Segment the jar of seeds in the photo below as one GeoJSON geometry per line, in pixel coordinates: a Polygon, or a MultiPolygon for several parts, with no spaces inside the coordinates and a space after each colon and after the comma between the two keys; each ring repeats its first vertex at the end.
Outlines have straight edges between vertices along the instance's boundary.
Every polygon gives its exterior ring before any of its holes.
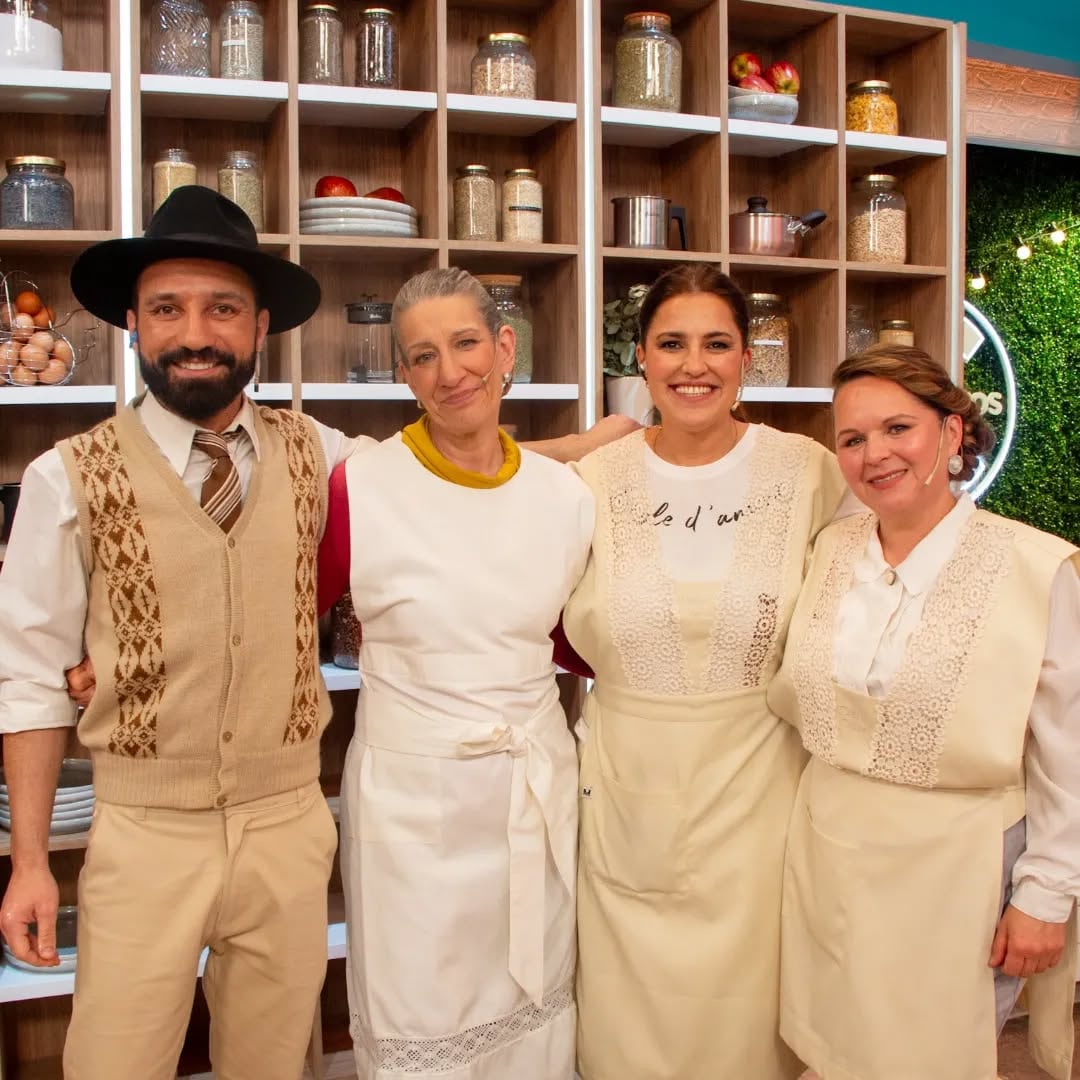
{"type": "Polygon", "coordinates": [[[393,12],[386,8],[367,8],[361,14],[356,43],[356,86],[395,89],[399,87],[399,57],[397,20],[393,12]]]}
{"type": "Polygon", "coordinates": [[[514,383],[527,383],[531,381],[533,370],[533,327],[521,296],[521,275],[480,275],[474,276],[491,295],[503,323],[515,330],[516,344],[513,377],[514,383]]]}
{"type": "Polygon", "coordinates": [[[150,73],[171,75],[208,77],[210,73],[210,53],[211,31],[210,19],[202,0],[156,0],[151,10],[150,45],[150,73]]]}
{"type": "Polygon", "coordinates": [[[908,346],[914,348],[915,340],[912,322],[905,320],[894,319],[882,321],[877,340],[879,344],[908,346]]]}
{"type": "Polygon", "coordinates": [[[471,64],[471,89],[473,94],[531,99],[536,99],[536,64],[529,47],[529,37],[515,33],[493,33],[482,39],[471,64]]]}
{"type": "Polygon", "coordinates": [[[250,150],[233,150],[228,152],[226,159],[218,170],[218,192],[236,204],[247,214],[257,232],[264,231],[263,178],[255,156],[250,150]]]}
{"type": "Polygon", "coordinates": [[[502,240],[508,242],[543,243],[543,191],[535,170],[526,168],[515,168],[506,172],[502,190],[502,240]]]}
{"type": "Polygon", "coordinates": [[[262,80],[264,71],[264,21],[257,0],[226,0],[219,21],[219,72],[220,78],[262,80]]]}
{"type": "Polygon", "coordinates": [[[866,80],[848,84],[847,90],[845,130],[888,135],[899,135],[898,106],[892,96],[890,83],[883,80],[866,80]]]}
{"type": "Polygon", "coordinates": [[[749,333],[748,344],[751,354],[751,359],[744,376],[744,385],[751,386],[781,387],[787,386],[790,378],[791,330],[788,308],[782,297],[777,293],[749,293],[747,298],[749,314],[749,333]]]}
{"type": "Polygon", "coordinates": [[[849,304],[847,308],[846,323],[846,354],[849,356],[858,354],[877,342],[877,334],[866,307],[860,304],[849,304]]]}
{"type": "Polygon", "coordinates": [[[470,164],[459,168],[453,186],[455,239],[461,240],[496,241],[496,196],[495,183],[487,166],[480,164],[470,164]]]}
{"type": "Polygon", "coordinates": [[[73,187],[65,177],[66,164],[63,160],[40,156],[21,156],[6,159],[7,176],[0,184],[0,228],[11,229],[73,229],[73,187]]]}
{"type": "Polygon", "coordinates": [[[671,32],[670,16],[654,12],[639,12],[627,15],[615,49],[612,101],[613,106],[679,112],[681,105],[682,55],[681,44],[671,32]]]}
{"type": "Polygon", "coordinates": [[[152,167],[152,213],[156,211],[161,204],[176,188],[197,183],[197,170],[193,158],[184,148],[168,148],[161,151],[152,167]]]}
{"type": "Polygon", "coordinates": [[[311,3],[305,8],[300,25],[300,82],[333,85],[344,85],[344,25],[337,7],[330,3],[311,3]]]}
{"type": "Polygon", "coordinates": [[[898,187],[896,177],[888,174],[869,174],[853,180],[853,190],[848,202],[847,245],[847,259],[856,262],[887,263],[905,263],[907,256],[907,213],[906,202],[898,187]]]}
{"type": "Polygon", "coordinates": [[[57,0],[0,0],[0,68],[14,67],[44,70],[63,70],[63,26],[61,6],[57,0]]]}

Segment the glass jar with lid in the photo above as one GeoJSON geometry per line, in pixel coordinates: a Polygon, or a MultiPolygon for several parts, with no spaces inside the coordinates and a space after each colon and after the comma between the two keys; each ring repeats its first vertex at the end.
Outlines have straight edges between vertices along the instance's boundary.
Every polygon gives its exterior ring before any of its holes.
{"type": "Polygon", "coordinates": [[[155,0],[151,12],[149,73],[183,76],[209,77],[210,70],[211,22],[202,0],[155,0]]]}
{"type": "Polygon", "coordinates": [[[890,83],[884,80],[865,80],[848,84],[845,117],[846,130],[888,135],[899,135],[898,111],[890,83]]]}
{"type": "Polygon", "coordinates": [[[45,70],[63,70],[63,48],[60,0],[0,0],[0,67],[18,67],[45,70]]]}
{"type": "Polygon", "coordinates": [[[905,263],[907,258],[907,206],[895,176],[883,173],[866,175],[855,179],[848,201],[847,242],[847,257],[849,261],[883,263],[905,263]]]}
{"type": "Polygon", "coordinates": [[[847,308],[846,323],[846,354],[849,356],[858,354],[877,342],[877,333],[866,306],[859,304],[849,304],[847,308]]]}
{"type": "Polygon", "coordinates": [[[353,383],[388,383],[393,381],[393,342],[391,326],[391,303],[371,299],[345,304],[349,331],[347,382],[353,383]]]}
{"type": "Polygon", "coordinates": [[[197,168],[191,155],[185,148],[171,147],[161,151],[152,168],[152,213],[156,211],[161,204],[176,188],[197,183],[197,168]]]}
{"type": "Polygon", "coordinates": [[[239,206],[248,216],[257,233],[264,231],[263,176],[255,155],[251,150],[240,149],[228,151],[225,162],[218,168],[218,192],[239,206]]]}
{"type": "Polygon", "coordinates": [[[356,41],[356,85],[362,87],[396,89],[400,86],[399,65],[398,29],[396,15],[389,8],[371,7],[361,12],[356,41]]]}
{"type": "Polygon", "coordinates": [[[21,156],[6,159],[7,176],[0,184],[0,228],[10,229],[71,230],[74,226],[73,203],[73,188],[65,176],[66,165],[63,160],[44,156],[21,156]]]}
{"type": "Polygon", "coordinates": [[[459,240],[492,241],[496,240],[496,196],[495,183],[487,166],[480,164],[469,164],[459,168],[453,184],[455,238],[459,240]]]}
{"type": "Polygon", "coordinates": [[[473,94],[528,99],[536,99],[536,64],[530,49],[529,37],[515,33],[492,33],[481,39],[478,50],[471,61],[471,89],[473,94]]]}
{"type": "Polygon", "coordinates": [[[300,37],[299,76],[300,82],[331,85],[344,85],[344,25],[337,6],[332,3],[308,3],[304,11],[300,25],[300,37]]]}
{"type": "Polygon", "coordinates": [[[264,74],[264,20],[257,0],[226,0],[219,21],[219,73],[221,78],[261,80],[264,74]]]}
{"type": "Polygon", "coordinates": [[[531,319],[521,295],[522,276],[517,275],[480,274],[475,276],[491,296],[504,324],[510,326],[515,332],[516,346],[513,373],[513,381],[517,383],[527,383],[531,381],[533,370],[533,329],[531,319]]]}
{"type": "Polygon", "coordinates": [[[787,387],[790,377],[791,347],[791,326],[788,307],[781,295],[765,292],[748,293],[749,331],[748,346],[752,355],[744,376],[744,384],[750,386],[787,387]]]}
{"type": "Polygon", "coordinates": [[[543,190],[535,170],[528,168],[515,168],[506,172],[502,190],[502,240],[508,242],[543,243],[543,190]]]}
{"type": "Polygon", "coordinates": [[[882,321],[877,340],[879,344],[892,345],[898,345],[914,347],[915,339],[912,323],[908,320],[896,319],[882,321]]]}
{"type": "Polygon", "coordinates": [[[681,44],[671,32],[670,16],[654,12],[637,12],[625,16],[622,31],[616,44],[614,63],[612,102],[613,106],[679,112],[681,107],[682,53],[681,44]]]}

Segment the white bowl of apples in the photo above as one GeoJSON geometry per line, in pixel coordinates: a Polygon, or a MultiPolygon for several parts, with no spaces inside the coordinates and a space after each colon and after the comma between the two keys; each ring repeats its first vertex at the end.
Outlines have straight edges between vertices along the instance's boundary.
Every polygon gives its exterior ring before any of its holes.
{"type": "Polygon", "coordinates": [[[799,74],[790,62],[782,60],[774,63],[764,70],[760,59],[756,54],[745,52],[734,55],[729,62],[728,108],[730,118],[789,124],[793,123],[798,113],[799,74]]]}

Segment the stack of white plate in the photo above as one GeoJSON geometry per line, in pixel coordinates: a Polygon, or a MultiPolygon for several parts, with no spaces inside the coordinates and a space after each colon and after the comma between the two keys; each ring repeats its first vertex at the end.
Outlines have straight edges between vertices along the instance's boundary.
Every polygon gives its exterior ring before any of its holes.
{"type": "MultiPolygon", "coordinates": [[[[94,793],[90,761],[78,759],[65,759],[62,766],[54,802],[50,828],[50,834],[64,834],[84,831],[89,828],[92,819],[94,804],[94,793]]],[[[10,804],[6,779],[0,769],[0,827],[7,830],[11,828],[10,804]]]]}
{"type": "Polygon", "coordinates": [[[300,233],[315,235],[343,235],[397,237],[419,237],[418,214],[413,207],[391,200],[357,197],[323,197],[303,200],[300,205],[300,233]]]}

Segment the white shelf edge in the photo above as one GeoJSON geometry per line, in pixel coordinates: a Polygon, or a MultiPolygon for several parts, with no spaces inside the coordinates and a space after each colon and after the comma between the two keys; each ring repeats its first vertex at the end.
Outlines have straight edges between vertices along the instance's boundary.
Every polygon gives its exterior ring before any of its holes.
{"type": "Polygon", "coordinates": [[[359,672],[354,669],[346,669],[330,663],[324,663],[319,666],[328,691],[348,690],[359,689],[361,682],[359,672]]]}
{"type": "Polygon", "coordinates": [[[744,386],[742,400],[749,403],[831,403],[833,394],[830,387],[774,387],[744,386]]]}
{"type": "Polygon", "coordinates": [[[602,142],[607,145],[623,145],[662,148],[699,134],[720,134],[722,121],[717,117],[694,114],[671,113],[662,111],[603,106],[601,112],[602,142]]]}
{"type": "Polygon", "coordinates": [[[447,93],[447,108],[450,113],[467,113],[500,116],[513,116],[527,118],[539,118],[547,120],[572,120],[577,118],[577,103],[542,100],[487,96],[456,93],[447,93]]]}
{"type": "Polygon", "coordinates": [[[434,111],[437,105],[437,95],[433,92],[335,86],[302,83],[298,87],[298,100],[302,106],[306,103],[363,106],[391,109],[402,109],[426,111],[434,111]]]}
{"type": "Polygon", "coordinates": [[[729,132],[733,154],[775,156],[809,146],[828,146],[839,144],[838,130],[793,124],[789,125],[776,123],[732,118],[729,122],[729,132]]]}
{"type": "Polygon", "coordinates": [[[31,68],[9,68],[0,71],[0,110],[38,113],[69,112],[79,115],[95,115],[104,112],[107,99],[112,87],[111,73],[56,70],[42,70],[31,68]]]}
{"type": "Polygon", "coordinates": [[[930,139],[906,136],[893,136],[868,133],[847,131],[844,136],[847,147],[862,150],[870,150],[894,153],[899,155],[930,156],[945,156],[947,152],[947,144],[945,140],[930,139]]]}
{"type": "Polygon", "coordinates": [[[77,386],[32,386],[28,387],[8,386],[0,386],[0,405],[28,405],[95,404],[116,404],[116,387],[111,385],[77,386]]]}
{"type": "MultiPolygon", "coordinates": [[[[413,394],[405,383],[303,383],[301,387],[301,400],[309,401],[413,401],[413,394]]],[[[507,397],[511,399],[539,401],[564,400],[577,400],[580,393],[578,384],[544,383],[526,384],[521,383],[513,385],[507,397]]]]}
{"type": "Polygon", "coordinates": [[[140,74],[140,91],[144,94],[156,96],[173,95],[191,97],[237,98],[247,100],[286,101],[288,97],[288,83],[279,81],[248,80],[147,74],[140,74]]]}
{"type": "Polygon", "coordinates": [[[246,388],[246,393],[253,401],[262,402],[292,401],[292,383],[285,383],[260,382],[257,391],[253,383],[246,388]]]}

